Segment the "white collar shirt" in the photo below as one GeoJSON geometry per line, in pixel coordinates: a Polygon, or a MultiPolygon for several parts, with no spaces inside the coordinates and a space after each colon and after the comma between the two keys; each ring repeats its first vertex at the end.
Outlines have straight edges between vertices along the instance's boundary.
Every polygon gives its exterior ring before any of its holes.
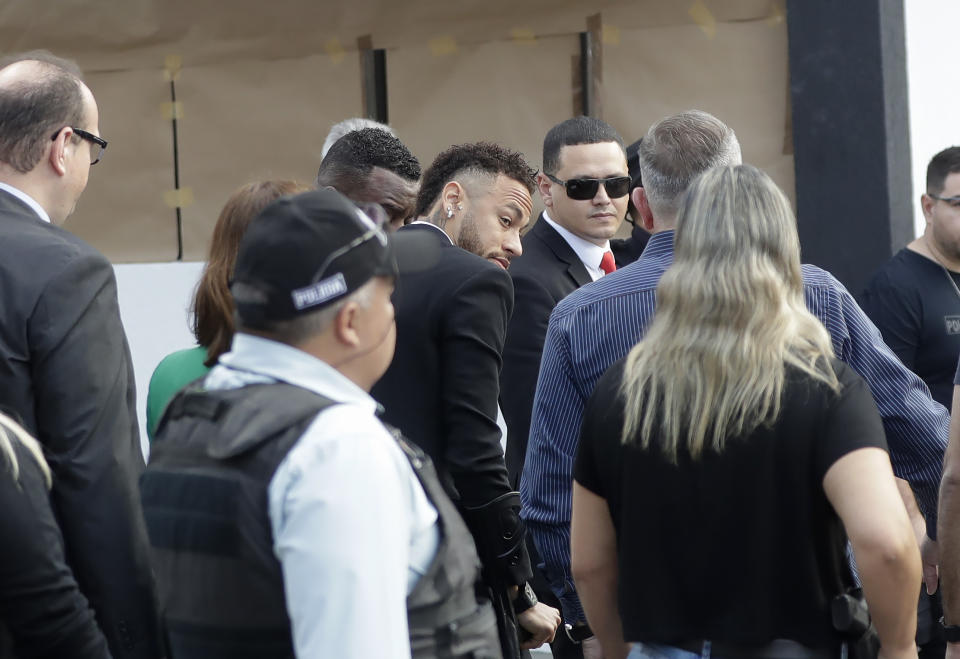
{"type": "Polygon", "coordinates": [[[268,508],[276,555],[282,565],[288,613],[292,624],[296,657],[311,658],[323,657],[408,659],[410,655],[406,597],[431,563],[439,546],[438,518],[406,456],[375,415],[378,405],[372,397],[328,364],[288,345],[238,332],[231,348],[205,378],[206,389],[215,390],[280,381],[301,387],[340,403],[321,412],[282,461],[268,486],[268,508]]]}
{"type": "Polygon", "coordinates": [[[5,191],[22,201],[35,211],[39,218],[48,223],[52,223],[48,214],[38,202],[26,193],[6,183],[0,182],[0,189],[5,191]]]}
{"type": "Polygon", "coordinates": [[[599,246],[576,235],[560,225],[551,218],[546,210],[543,211],[543,219],[558,232],[576,253],[594,282],[604,276],[604,271],[599,267],[604,254],[611,249],[607,240],[603,246],[599,246]]]}

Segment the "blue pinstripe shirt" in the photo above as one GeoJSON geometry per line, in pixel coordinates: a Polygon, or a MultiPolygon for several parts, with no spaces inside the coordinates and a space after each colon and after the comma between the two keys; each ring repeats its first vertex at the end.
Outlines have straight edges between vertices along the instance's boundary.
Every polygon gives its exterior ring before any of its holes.
{"type": "MultiPolygon", "coordinates": [[[[610,365],[627,354],[643,334],[654,316],[656,283],[673,261],[673,231],[654,234],[638,261],[575,291],[559,303],[551,315],[539,374],[521,490],[523,513],[545,565],[546,577],[561,600],[566,622],[585,620],[570,573],[570,531],[572,472],[584,407],[598,379],[610,365]]],[[[900,362],[842,284],[830,274],[812,265],[803,265],[805,300],[810,311],[822,321],[832,337],[834,353],[868,381],[883,420],[895,474],[911,484],[927,522],[928,535],[935,539],[938,491],[948,434],[949,412],[932,398],[926,385],[900,362]]]]}

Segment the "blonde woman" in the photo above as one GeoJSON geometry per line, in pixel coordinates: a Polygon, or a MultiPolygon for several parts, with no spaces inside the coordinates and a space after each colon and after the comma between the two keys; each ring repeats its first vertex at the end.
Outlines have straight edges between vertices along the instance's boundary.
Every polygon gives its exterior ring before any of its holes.
{"type": "Polygon", "coordinates": [[[712,169],[693,184],[682,207],[675,237],[675,262],[659,282],[657,314],[644,340],[601,378],[587,406],[574,473],[571,567],[590,624],[608,657],[731,658],[736,657],[798,659],[841,656],[841,635],[831,626],[830,601],[854,585],[844,553],[850,538],[884,658],[915,657],[916,593],[920,583],[919,552],[893,476],[878,411],[862,378],[833,357],[829,334],[804,305],[797,232],[789,201],[768,177],[750,165],[712,169]]]}
{"type": "Polygon", "coordinates": [[[8,416],[0,413],[0,657],[39,658],[103,659],[110,657],[106,642],[94,619],[94,615],[65,561],[63,539],[48,500],[51,475],[38,443],[8,416]]]}

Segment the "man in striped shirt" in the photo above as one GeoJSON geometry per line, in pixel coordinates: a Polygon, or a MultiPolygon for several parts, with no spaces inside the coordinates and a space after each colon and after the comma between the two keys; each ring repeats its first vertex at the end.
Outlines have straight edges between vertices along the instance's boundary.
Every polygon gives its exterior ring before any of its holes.
{"type": "MultiPolygon", "coordinates": [[[[546,566],[547,577],[561,600],[565,623],[577,627],[587,624],[571,579],[569,543],[572,472],[584,407],[598,379],[610,365],[627,354],[654,318],[656,283],[673,261],[673,230],[682,196],[691,182],[709,168],[741,163],[740,147],[732,130],[713,116],[699,111],[688,111],[664,119],[653,125],[642,142],[640,153],[643,186],[631,194],[645,228],[653,234],[640,260],[572,293],[556,307],[550,319],[535,398],[528,448],[521,486],[523,514],[546,566]]],[[[927,523],[925,563],[935,562],[937,496],[949,423],[947,410],[932,399],[926,385],[900,362],[842,284],[830,274],[812,265],[803,265],[805,296],[808,309],[822,321],[832,337],[835,353],[868,381],[883,420],[895,474],[910,483],[927,523]]],[[[580,629],[579,637],[590,632],[580,629]]]]}

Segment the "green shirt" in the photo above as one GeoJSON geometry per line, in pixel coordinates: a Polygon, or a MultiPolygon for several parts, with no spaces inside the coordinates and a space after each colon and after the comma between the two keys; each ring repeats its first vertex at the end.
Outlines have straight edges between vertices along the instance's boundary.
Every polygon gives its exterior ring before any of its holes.
{"type": "Polygon", "coordinates": [[[178,391],[191,382],[207,374],[210,369],[203,364],[207,357],[207,350],[202,345],[172,353],[164,358],[159,364],[152,375],[149,385],[147,399],[146,419],[148,438],[152,441],[155,430],[166,407],[178,391]]]}

